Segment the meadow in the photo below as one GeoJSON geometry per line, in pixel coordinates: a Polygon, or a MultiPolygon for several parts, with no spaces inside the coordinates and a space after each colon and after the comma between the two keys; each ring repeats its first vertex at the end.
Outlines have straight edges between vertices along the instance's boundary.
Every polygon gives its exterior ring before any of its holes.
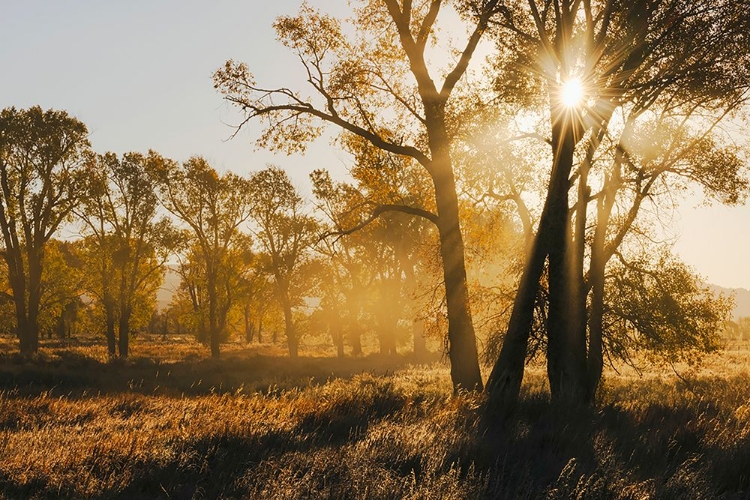
{"type": "Polygon", "coordinates": [[[33,359],[19,357],[14,338],[0,338],[0,498],[350,498],[354,499],[533,498],[750,498],[750,343],[731,343],[698,366],[608,370],[596,409],[575,410],[550,407],[543,365],[533,365],[528,370],[519,407],[504,421],[488,421],[481,412],[482,398],[476,395],[452,396],[448,366],[439,355],[419,365],[408,355],[335,359],[323,350],[307,350],[295,362],[284,357],[281,347],[228,345],[219,361],[210,358],[206,349],[187,338],[139,337],[128,360],[107,361],[105,347],[97,341],[47,342],[33,359]]]}

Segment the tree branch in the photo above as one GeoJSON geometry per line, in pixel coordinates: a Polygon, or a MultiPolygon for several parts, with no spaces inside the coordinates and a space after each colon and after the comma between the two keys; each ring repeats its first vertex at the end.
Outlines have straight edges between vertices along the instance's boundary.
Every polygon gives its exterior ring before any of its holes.
{"type": "Polygon", "coordinates": [[[319,241],[335,235],[339,239],[343,236],[352,234],[364,228],[373,222],[381,215],[388,212],[399,212],[424,218],[436,225],[438,224],[439,216],[425,209],[403,205],[391,204],[383,204],[376,207],[368,218],[359,224],[351,228],[324,233],[319,239],[319,241]]]}

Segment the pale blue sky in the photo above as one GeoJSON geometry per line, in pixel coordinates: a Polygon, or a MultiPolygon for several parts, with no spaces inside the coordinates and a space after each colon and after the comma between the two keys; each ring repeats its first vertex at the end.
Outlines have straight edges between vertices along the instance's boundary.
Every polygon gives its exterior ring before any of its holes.
{"type": "MultiPolygon", "coordinates": [[[[232,130],[222,122],[234,122],[236,117],[212,88],[211,73],[229,57],[247,62],[259,81],[270,85],[303,81],[293,56],[277,43],[271,24],[276,15],[296,12],[301,0],[119,0],[0,0],[0,108],[12,105],[22,108],[38,104],[46,108],[64,109],[88,124],[93,146],[98,151],[145,151],[152,148],[179,161],[195,154],[205,155],[217,168],[245,172],[273,163],[286,168],[303,191],[307,191],[306,176],[313,168],[328,168],[342,175],[348,157],[322,140],[312,146],[305,157],[288,157],[255,150],[252,141],[255,129],[251,128],[232,141],[226,141],[232,130]]],[[[750,288],[750,267],[747,256],[750,249],[750,208],[693,208],[698,201],[684,203],[674,231],[682,236],[676,247],[685,260],[710,281],[721,286],[750,288]]],[[[329,11],[347,12],[347,0],[311,1],[329,11]]]]}

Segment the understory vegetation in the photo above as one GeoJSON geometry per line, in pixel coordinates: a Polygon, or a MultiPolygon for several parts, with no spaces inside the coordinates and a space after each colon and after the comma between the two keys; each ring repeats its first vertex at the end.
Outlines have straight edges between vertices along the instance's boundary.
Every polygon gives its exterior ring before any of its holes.
{"type": "Polygon", "coordinates": [[[140,339],[137,358],[108,361],[104,344],[45,344],[31,362],[16,354],[11,339],[0,339],[0,498],[16,498],[616,498],[746,498],[750,490],[750,344],[732,343],[697,367],[607,371],[596,407],[572,412],[550,404],[545,369],[540,365],[528,369],[517,410],[504,421],[483,419],[481,395],[452,396],[448,364],[438,358],[417,366],[409,356],[370,356],[340,359],[305,352],[292,363],[269,345],[249,348],[232,345],[223,360],[213,360],[200,345],[186,339],[140,339]]]}

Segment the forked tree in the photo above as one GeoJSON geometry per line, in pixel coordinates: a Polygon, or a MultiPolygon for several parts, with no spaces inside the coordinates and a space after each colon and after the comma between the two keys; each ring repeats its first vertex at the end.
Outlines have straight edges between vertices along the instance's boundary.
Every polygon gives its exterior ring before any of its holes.
{"type": "Polygon", "coordinates": [[[503,7],[499,0],[486,0],[461,2],[470,12],[464,19],[469,34],[464,45],[455,52],[446,49],[445,58],[452,59],[447,68],[431,68],[427,50],[436,39],[438,18],[448,3],[440,0],[415,3],[409,0],[368,0],[359,2],[354,21],[355,37],[347,36],[338,20],[304,5],[299,15],[279,17],[274,25],[280,40],[299,57],[309,85],[309,94],[288,87],[268,88],[258,84],[246,64],[229,61],[214,74],[214,84],[227,100],[246,114],[241,126],[253,119],[265,123],[266,128],[259,145],[289,150],[301,150],[307,142],[320,134],[324,123],[334,126],[346,134],[352,134],[387,152],[406,157],[426,170],[432,183],[436,212],[408,205],[375,208],[373,215],[393,210],[424,217],[436,224],[439,234],[448,318],[448,345],[454,389],[477,389],[482,387],[475,334],[470,309],[454,167],[451,154],[453,144],[451,130],[460,125],[450,122],[448,108],[457,86],[464,76],[490,21],[503,7]]]}
{"type": "Polygon", "coordinates": [[[273,166],[253,174],[250,180],[247,195],[249,199],[250,215],[256,228],[255,235],[267,258],[267,272],[274,278],[275,294],[284,316],[285,333],[290,356],[295,359],[298,355],[299,341],[294,315],[294,307],[302,301],[304,292],[302,266],[306,260],[313,244],[318,238],[318,223],[314,218],[304,212],[304,202],[284,171],[273,166]]]}
{"type": "Polygon", "coordinates": [[[117,353],[121,357],[128,357],[131,320],[136,306],[149,296],[154,296],[162,280],[167,259],[178,242],[178,235],[167,218],[157,219],[158,199],[146,166],[147,157],[139,153],[127,153],[119,157],[112,152],[102,155],[92,155],[86,163],[85,194],[75,213],[84,224],[85,246],[89,255],[88,290],[100,302],[105,314],[108,354],[113,357],[117,353]]]}
{"type": "Polygon", "coordinates": [[[38,351],[40,303],[42,296],[41,286],[45,263],[45,249],[48,242],[63,223],[68,220],[81,195],[80,180],[84,157],[89,147],[87,126],[63,111],[43,110],[37,106],[22,111],[13,107],[0,111],[0,227],[3,239],[1,254],[7,266],[8,279],[15,311],[15,327],[22,353],[33,353],[38,351]]]}
{"type": "MultiPolygon", "coordinates": [[[[602,144],[609,144],[617,167],[631,172],[645,166],[628,133],[627,122],[650,116],[702,114],[709,118],[691,121],[701,137],[700,127],[711,129],[717,121],[746,102],[748,87],[747,5],[742,2],[691,2],[650,0],[622,3],[614,0],[542,2],[532,0],[512,2],[497,19],[499,45],[511,54],[502,61],[500,77],[537,90],[548,110],[551,166],[544,207],[520,283],[503,346],[487,385],[493,407],[515,402],[521,383],[540,279],[547,263],[549,292],[549,308],[547,318],[548,372],[553,400],[581,402],[591,398],[590,368],[601,373],[601,351],[596,334],[587,347],[587,309],[588,280],[584,272],[588,204],[593,201],[588,176],[602,144]],[[575,198],[569,191],[577,185],[575,198]],[[571,207],[570,198],[579,200],[571,207]]],[[[598,214],[604,232],[594,237],[593,270],[600,270],[602,235],[613,234],[602,211],[598,214]]],[[[675,166],[682,154],[666,148],[662,165],[675,166]]],[[[635,173],[643,195],[651,170],[645,169],[635,173]]],[[[609,203],[607,191],[616,180],[610,174],[608,187],[597,197],[603,204],[609,203]]],[[[598,283],[593,296],[603,294],[598,283]]]]}
{"type": "Polygon", "coordinates": [[[163,204],[187,229],[189,246],[205,279],[205,302],[208,313],[207,318],[208,339],[213,357],[220,356],[220,344],[227,307],[221,307],[220,288],[227,281],[221,279],[229,274],[230,256],[237,243],[245,242],[245,238],[239,229],[251,214],[248,200],[249,184],[247,179],[232,173],[221,175],[202,157],[193,157],[180,164],[152,152],[149,156],[149,165],[163,204]]]}

